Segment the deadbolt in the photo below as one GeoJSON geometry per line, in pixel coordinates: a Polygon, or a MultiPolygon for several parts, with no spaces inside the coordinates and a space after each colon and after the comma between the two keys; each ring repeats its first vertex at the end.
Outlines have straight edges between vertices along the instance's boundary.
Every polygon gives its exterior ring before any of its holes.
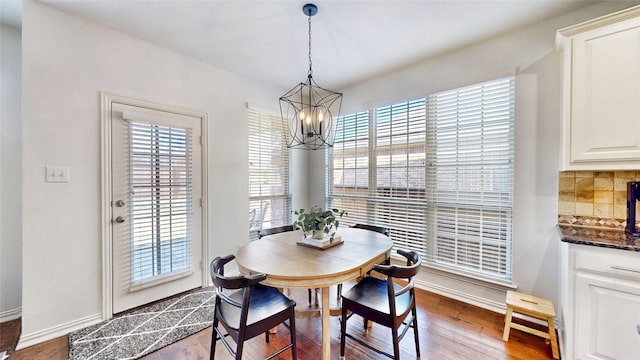
{"type": "Polygon", "coordinates": [[[118,200],[115,202],[115,206],[118,207],[123,207],[125,204],[126,203],[122,200],[118,200]]]}
{"type": "Polygon", "coordinates": [[[119,217],[116,217],[115,222],[118,223],[123,223],[125,222],[125,218],[121,216],[117,216],[119,217]]]}

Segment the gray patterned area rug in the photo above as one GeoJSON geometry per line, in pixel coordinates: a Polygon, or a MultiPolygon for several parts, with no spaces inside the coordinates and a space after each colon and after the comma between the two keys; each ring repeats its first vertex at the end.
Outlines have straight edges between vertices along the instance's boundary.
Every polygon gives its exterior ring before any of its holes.
{"type": "Polygon", "coordinates": [[[131,360],[136,359],[211,326],[215,299],[215,291],[213,287],[202,289],[144,307],[135,310],[103,322],[77,331],[69,334],[69,360],[131,360]]]}

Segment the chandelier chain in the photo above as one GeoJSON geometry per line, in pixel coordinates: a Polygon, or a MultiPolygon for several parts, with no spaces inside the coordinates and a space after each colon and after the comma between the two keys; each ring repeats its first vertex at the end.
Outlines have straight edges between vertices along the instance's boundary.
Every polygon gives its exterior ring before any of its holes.
{"type": "Polygon", "coordinates": [[[308,56],[309,62],[308,77],[311,78],[312,76],[312,65],[311,46],[311,15],[309,15],[308,18],[308,56]]]}

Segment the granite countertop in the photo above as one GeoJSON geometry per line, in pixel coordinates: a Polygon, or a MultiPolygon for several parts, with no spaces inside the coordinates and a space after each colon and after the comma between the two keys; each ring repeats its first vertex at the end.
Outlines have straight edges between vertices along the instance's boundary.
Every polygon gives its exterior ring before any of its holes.
{"type": "Polygon", "coordinates": [[[561,231],[562,235],[561,241],[569,243],[602,247],[640,252],[640,238],[632,237],[625,234],[624,230],[618,229],[595,228],[566,225],[557,225],[561,231]]]}

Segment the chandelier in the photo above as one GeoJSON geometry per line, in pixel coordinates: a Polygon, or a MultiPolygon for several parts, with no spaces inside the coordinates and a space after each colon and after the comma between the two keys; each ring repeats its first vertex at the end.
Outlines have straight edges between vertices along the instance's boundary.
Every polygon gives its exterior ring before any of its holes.
{"type": "Polygon", "coordinates": [[[281,114],[289,148],[297,148],[313,150],[321,149],[333,146],[335,135],[335,123],[339,115],[342,102],[342,93],[340,93],[322,88],[313,80],[312,73],[311,44],[311,17],[317,14],[317,6],[313,4],[305,4],[303,8],[303,13],[308,16],[308,54],[309,66],[306,82],[299,84],[279,98],[281,114]]]}

